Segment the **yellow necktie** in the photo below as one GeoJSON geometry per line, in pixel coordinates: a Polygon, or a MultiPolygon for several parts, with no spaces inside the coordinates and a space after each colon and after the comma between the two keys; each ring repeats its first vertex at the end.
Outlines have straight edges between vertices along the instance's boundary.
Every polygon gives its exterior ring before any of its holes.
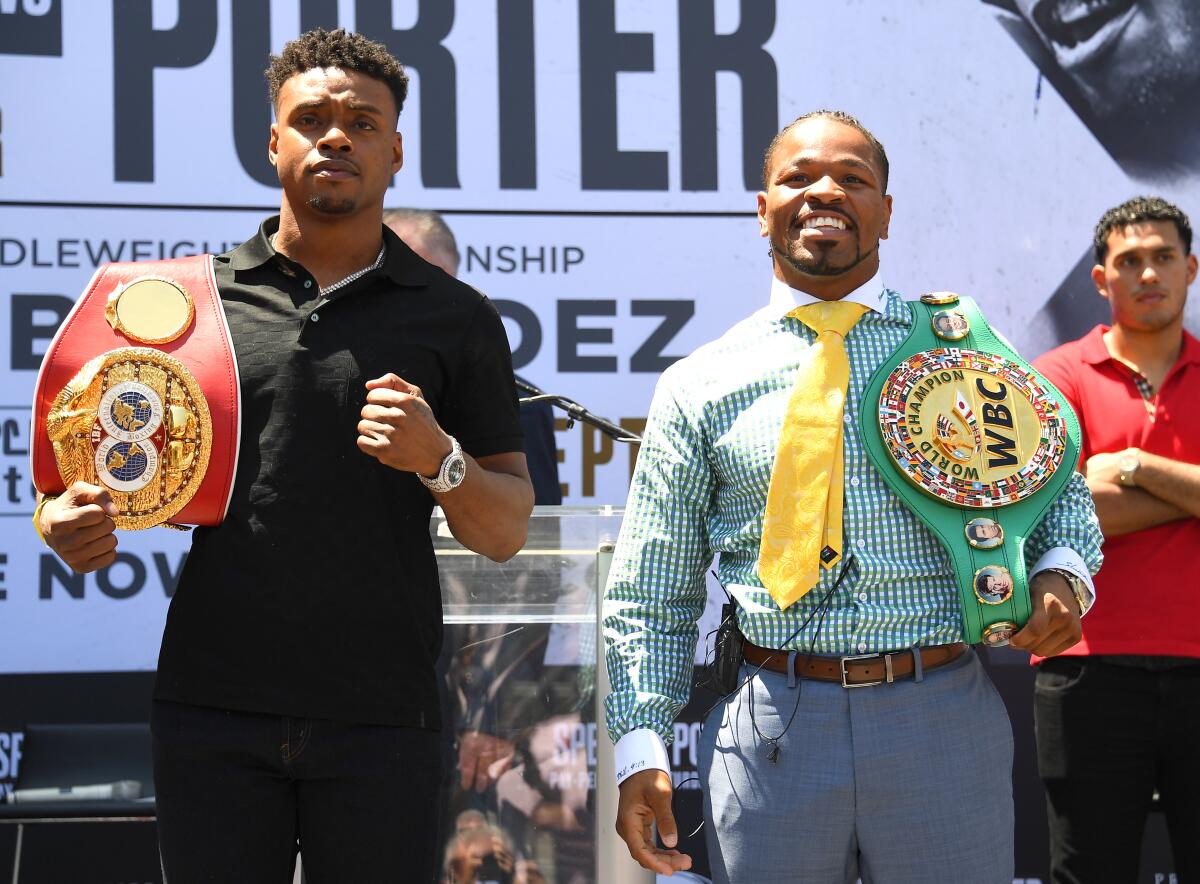
{"type": "Polygon", "coordinates": [[[841,559],[843,494],[843,410],[849,377],[849,364],[843,338],[868,308],[858,303],[835,301],[800,306],[788,314],[813,329],[818,337],[801,360],[777,450],[768,493],[758,566],[760,579],[782,611],[813,589],[819,579],[821,566],[831,568],[841,559]]]}

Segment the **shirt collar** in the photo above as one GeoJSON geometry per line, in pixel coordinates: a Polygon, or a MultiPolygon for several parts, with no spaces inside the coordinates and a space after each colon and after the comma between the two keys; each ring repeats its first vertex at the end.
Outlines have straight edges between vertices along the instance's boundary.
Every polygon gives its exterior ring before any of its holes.
{"type": "MultiPolygon", "coordinates": [[[[877,321],[909,328],[912,321],[912,314],[909,306],[898,293],[883,284],[881,272],[877,272],[872,278],[842,299],[862,304],[877,316],[877,321]]],[[[769,303],[754,314],[772,320],[780,320],[797,307],[819,301],[809,294],[793,289],[773,276],[769,303]]]]}
{"type": "MultiPolygon", "coordinates": [[[[1095,365],[1111,360],[1116,361],[1109,351],[1103,337],[1112,327],[1102,324],[1096,326],[1080,340],[1081,352],[1081,357],[1084,362],[1095,365]]],[[[1185,329],[1183,333],[1183,340],[1180,354],[1177,360],[1177,364],[1188,364],[1195,363],[1200,364],[1200,341],[1185,329]]]]}
{"type": "MultiPolygon", "coordinates": [[[[401,285],[422,286],[428,282],[428,267],[387,225],[382,225],[383,240],[386,246],[386,253],[381,272],[394,282],[401,285]]],[[[240,245],[231,253],[230,266],[235,271],[249,270],[262,266],[276,257],[277,253],[269,240],[279,229],[279,215],[263,220],[256,235],[240,245]]],[[[278,256],[285,260],[285,256],[278,256]]]]}
{"type": "Polygon", "coordinates": [[[1183,332],[1183,344],[1180,356],[1178,361],[1181,362],[1200,364],[1200,341],[1185,329],[1183,332]]]}
{"type": "Polygon", "coordinates": [[[233,250],[230,256],[230,268],[236,271],[250,270],[263,265],[273,258],[276,253],[270,242],[270,237],[278,230],[279,222],[279,216],[275,215],[263,221],[255,235],[233,250]]]}
{"type": "MultiPolygon", "coordinates": [[[[773,275],[768,309],[773,317],[782,317],[798,307],[820,302],[819,298],[791,287],[773,275]]],[[[839,300],[862,304],[871,310],[880,313],[885,311],[888,290],[883,286],[881,272],[877,270],[876,274],[865,283],[846,295],[839,300]]]]}

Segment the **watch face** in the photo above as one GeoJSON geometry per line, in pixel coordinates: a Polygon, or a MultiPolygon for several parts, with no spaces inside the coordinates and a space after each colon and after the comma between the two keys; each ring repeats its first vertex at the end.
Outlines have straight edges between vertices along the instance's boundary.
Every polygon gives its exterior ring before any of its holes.
{"type": "Polygon", "coordinates": [[[1071,587],[1072,593],[1075,598],[1080,609],[1081,614],[1085,613],[1090,606],[1091,602],[1091,598],[1088,590],[1083,582],[1080,578],[1072,576],[1068,581],[1071,587]]]}
{"type": "Polygon", "coordinates": [[[1132,455],[1123,455],[1118,462],[1118,467],[1121,472],[1126,473],[1131,473],[1137,470],[1140,465],[1138,458],[1132,455]]]}
{"type": "Polygon", "coordinates": [[[455,487],[461,483],[465,477],[466,468],[466,464],[464,459],[460,457],[449,463],[446,474],[446,478],[451,487],[455,487]]]}

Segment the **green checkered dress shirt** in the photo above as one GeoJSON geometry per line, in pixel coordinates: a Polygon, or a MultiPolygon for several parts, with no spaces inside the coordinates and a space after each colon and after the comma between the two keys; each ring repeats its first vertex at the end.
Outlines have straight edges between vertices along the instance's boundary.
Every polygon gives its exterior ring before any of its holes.
{"type": "MultiPolygon", "coordinates": [[[[670,743],[672,722],[689,697],[699,619],[706,603],[706,572],[717,554],[719,579],[739,603],[738,622],[748,640],[760,646],[835,655],[868,653],[961,640],[959,597],[949,560],[939,542],[887,487],[867,458],[857,419],[862,392],[878,367],[904,341],[912,316],[898,293],[884,288],[874,309],[864,315],[845,338],[851,369],[845,412],[844,560],[850,569],[825,611],[789,640],[830,589],[842,566],[824,572],[816,588],[781,612],[756,575],[764,510],[776,448],[800,357],[816,338],[808,327],[776,307],[764,308],[665,371],[654,395],[606,590],[604,625],[612,692],[607,699],[608,724],[614,741],[635,728],[650,728],[670,743]]],[[[1090,494],[1078,473],[1025,543],[1025,558],[1031,566],[1050,548],[1067,547],[1080,555],[1092,574],[1101,566],[1101,537],[1090,494]]]]}

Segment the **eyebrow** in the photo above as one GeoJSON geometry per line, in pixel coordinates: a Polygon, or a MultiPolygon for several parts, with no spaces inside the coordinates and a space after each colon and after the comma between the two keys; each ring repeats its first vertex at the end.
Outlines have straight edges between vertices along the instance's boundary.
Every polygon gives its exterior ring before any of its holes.
{"type": "MultiPolygon", "coordinates": [[[[358,100],[352,100],[346,104],[351,110],[362,111],[382,116],[384,112],[380,108],[369,102],[358,100]]],[[[311,99],[297,102],[292,109],[293,113],[301,111],[311,110],[323,107],[329,103],[329,99],[311,99]]]]}
{"type": "Polygon", "coordinates": [[[382,109],[368,102],[359,100],[348,101],[348,106],[354,110],[359,110],[381,115],[385,112],[382,109]]]}
{"type": "Polygon", "coordinates": [[[879,173],[872,165],[856,157],[850,156],[839,157],[831,161],[825,161],[815,156],[803,154],[787,162],[782,168],[787,169],[794,169],[799,167],[816,163],[829,162],[835,165],[849,166],[867,171],[874,177],[878,177],[879,173]]]}
{"type": "Polygon", "coordinates": [[[1118,259],[1123,257],[1145,251],[1150,251],[1151,254],[1156,255],[1175,253],[1179,251],[1178,247],[1168,244],[1151,249],[1147,249],[1140,247],[1118,250],[1114,252],[1114,259],[1118,259]]]}

